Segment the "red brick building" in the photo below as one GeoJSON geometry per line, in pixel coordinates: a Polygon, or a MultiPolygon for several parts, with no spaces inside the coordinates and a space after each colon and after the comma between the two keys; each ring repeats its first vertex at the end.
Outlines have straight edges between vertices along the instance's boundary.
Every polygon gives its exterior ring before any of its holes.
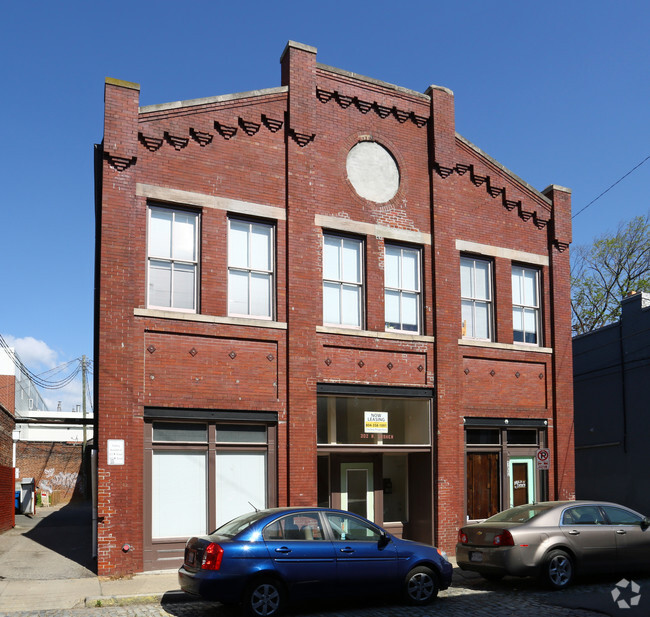
{"type": "Polygon", "coordinates": [[[98,416],[98,570],[106,575],[178,566],[186,537],[206,531],[253,506],[329,504],[360,512],[402,536],[434,543],[453,553],[458,526],[516,503],[574,495],[572,371],[569,295],[570,191],[554,185],[540,193],[455,132],[453,93],[434,85],[423,94],[317,63],[315,48],[289,42],[281,58],[281,87],[139,108],[139,85],[106,79],[104,140],[97,148],[96,412],[98,416]],[[540,449],[550,452],[549,470],[538,469],[534,458],[540,449]]]}

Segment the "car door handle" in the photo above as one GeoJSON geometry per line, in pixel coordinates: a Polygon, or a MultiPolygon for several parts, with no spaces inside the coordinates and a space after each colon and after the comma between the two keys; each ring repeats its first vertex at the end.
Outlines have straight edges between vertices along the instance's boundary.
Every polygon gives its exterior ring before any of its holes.
{"type": "Polygon", "coordinates": [[[277,553],[290,553],[291,551],[292,550],[287,547],[278,547],[280,548],[276,548],[275,551],[277,553]]]}
{"type": "Polygon", "coordinates": [[[572,530],[568,532],[570,536],[571,535],[579,535],[580,533],[580,532],[576,530],[572,530]]]}
{"type": "Polygon", "coordinates": [[[354,549],[350,547],[340,548],[340,552],[345,553],[354,553],[354,549]]]}
{"type": "Polygon", "coordinates": [[[619,535],[625,535],[626,533],[626,531],[624,530],[618,530],[615,532],[619,535]]]}

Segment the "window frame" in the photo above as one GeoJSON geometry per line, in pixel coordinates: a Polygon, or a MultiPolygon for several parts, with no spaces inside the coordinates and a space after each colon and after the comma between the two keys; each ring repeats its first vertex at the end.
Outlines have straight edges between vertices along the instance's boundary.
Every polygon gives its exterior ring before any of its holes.
{"type": "MultiPolygon", "coordinates": [[[[175,206],[168,206],[160,204],[148,204],[147,211],[147,239],[146,304],[148,308],[195,314],[199,313],[200,262],[201,218],[200,212],[192,209],[175,206]],[[173,247],[173,234],[175,218],[177,213],[194,216],[195,220],[194,235],[193,260],[175,259],[173,255],[169,257],[159,257],[152,254],[152,228],[151,219],[153,211],[164,211],[172,214],[170,243],[173,247]],[[194,269],[194,282],[192,298],[193,308],[173,307],[174,295],[174,264],[192,265],[194,269]],[[170,297],[170,306],[155,304],[151,301],[151,278],[152,262],[165,262],[171,264],[170,297]]],[[[170,254],[172,250],[170,246],[170,254]]]]}
{"type": "Polygon", "coordinates": [[[526,264],[512,263],[511,270],[512,302],[513,326],[513,344],[524,345],[534,347],[538,347],[542,345],[541,295],[541,269],[526,264]],[[526,303],[525,292],[525,276],[526,272],[532,272],[535,276],[535,292],[537,303],[533,304],[526,303]],[[525,315],[527,310],[534,311],[534,317],[536,341],[530,342],[525,340],[527,335],[525,315]],[[514,315],[515,309],[521,309],[521,317],[523,330],[521,330],[524,340],[519,341],[515,340],[515,324],[514,315]],[[522,272],[519,278],[520,284],[521,303],[515,303],[514,292],[515,294],[514,282],[515,272],[516,268],[522,272]]]}
{"type": "Polygon", "coordinates": [[[422,266],[422,248],[386,242],[384,245],[384,313],[385,331],[419,335],[423,333],[423,319],[422,300],[423,296],[422,289],[423,285],[422,266]],[[394,287],[387,285],[386,268],[386,263],[387,253],[389,249],[395,249],[400,251],[399,256],[399,287],[394,287]],[[405,287],[403,283],[404,265],[404,252],[413,253],[416,255],[417,268],[416,279],[417,289],[412,289],[405,287]],[[403,299],[405,293],[416,296],[416,325],[415,330],[409,330],[404,327],[403,314],[403,299]],[[399,328],[389,326],[386,315],[387,299],[388,292],[393,292],[399,294],[399,328]]]}
{"type": "Polygon", "coordinates": [[[275,319],[276,305],[276,290],[275,286],[276,274],[276,226],[271,222],[242,218],[235,216],[228,216],[228,239],[227,272],[227,306],[228,316],[267,320],[271,321],[275,319]],[[252,267],[251,262],[252,230],[254,226],[264,227],[270,229],[269,264],[270,269],[265,270],[252,267]],[[247,259],[248,263],[247,267],[231,265],[230,260],[231,256],[230,251],[232,222],[248,225],[247,238],[247,259]],[[268,277],[269,293],[269,311],[267,315],[253,313],[251,308],[252,298],[251,277],[260,273],[268,277]],[[233,272],[247,273],[247,298],[248,310],[245,314],[231,310],[231,300],[232,296],[230,280],[233,272]]]}
{"type": "Polygon", "coordinates": [[[461,313],[461,335],[463,339],[482,341],[495,341],[494,314],[494,264],[493,260],[480,256],[468,254],[461,254],[460,259],[461,280],[460,285],[461,313]],[[471,302],[472,310],[472,320],[473,332],[476,333],[476,307],[477,303],[484,303],[487,311],[487,325],[488,334],[487,338],[467,334],[463,316],[463,307],[466,302],[471,302]],[[487,277],[488,287],[487,285],[488,298],[482,298],[475,295],[476,285],[476,262],[487,264],[488,270],[487,277]],[[472,261],[472,286],[474,290],[474,295],[464,295],[462,275],[463,262],[472,261]]]}
{"type": "Polygon", "coordinates": [[[322,238],[323,245],[322,262],[323,323],[325,326],[345,328],[355,330],[364,330],[366,313],[365,308],[365,239],[363,238],[324,231],[322,238]],[[358,246],[358,281],[344,279],[341,271],[343,262],[342,253],[344,246],[344,242],[355,242],[358,246]],[[357,325],[343,323],[343,315],[344,295],[342,291],[346,287],[358,290],[357,325]],[[326,243],[328,239],[337,239],[339,243],[338,252],[339,278],[332,278],[326,277],[326,243]],[[338,287],[338,310],[339,322],[326,321],[326,312],[325,307],[326,299],[325,286],[338,287]]]}

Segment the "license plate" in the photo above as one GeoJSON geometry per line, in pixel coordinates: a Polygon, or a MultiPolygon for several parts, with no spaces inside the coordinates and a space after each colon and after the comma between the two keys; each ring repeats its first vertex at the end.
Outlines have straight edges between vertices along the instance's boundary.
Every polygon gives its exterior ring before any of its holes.
{"type": "Polygon", "coordinates": [[[483,560],[483,554],[480,552],[471,552],[470,555],[470,561],[475,562],[482,562],[483,560]]]}

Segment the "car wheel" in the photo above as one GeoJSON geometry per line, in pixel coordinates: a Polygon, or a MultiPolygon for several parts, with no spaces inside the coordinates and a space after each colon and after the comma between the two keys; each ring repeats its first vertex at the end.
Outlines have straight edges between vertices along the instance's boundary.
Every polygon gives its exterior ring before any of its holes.
{"type": "Polygon", "coordinates": [[[424,605],[430,602],[437,596],[439,588],[438,580],[436,574],[428,567],[421,566],[413,569],[408,573],[405,582],[405,595],[408,602],[413,605],[424,605]]]}
{"type": "Polygon", "coordinates": [[[546,582],[554,589],[562,589],[566,587],[572,582],[574,574],[574,568],[572,559],[565,551],[559,550],[553,550],[547,555],[544,566],[543,575],[546,582]]]}
{"type": "Polygon", "coordinates": [[[285,592],[283,587],[280,582],[272,578],[260,578],[249,585],[244,594],[243,606],[245,614],[254,617],[276,617],[284,610],[285,592]]]}

